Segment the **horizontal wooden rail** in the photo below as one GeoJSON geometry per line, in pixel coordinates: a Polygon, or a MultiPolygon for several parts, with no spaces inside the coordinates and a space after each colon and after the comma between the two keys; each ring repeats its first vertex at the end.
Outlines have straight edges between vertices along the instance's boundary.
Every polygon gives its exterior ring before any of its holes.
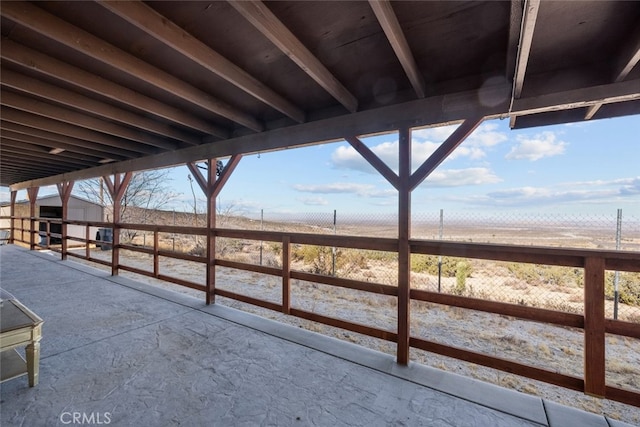
{"type": "Polygon", "coordinates": [[[111,266],[111,262],[91,257],[86,257],[88,256],[78,254],[74,252],[68,252],[67,255],[73,257],[93,262],[103,265],[107,266],[111,266]]]}
{"type": "Polygon", "coordinates": [[[393,342],[397,342],[397,333],[391,331],[387,331],[369,326],[330,317],[294,308],[290,308],[290,314],[297,317],[325,324],[331,326],[347,330],[369,336],[393,342]]]}
{"type": "Polygon", "coordinates": [[[278,276],[282,275],[282,270],[278,268],[271,267],[239,262],[216,258],[214,264],[222,267],[233,268],[248,271],[265,274],[271,275],[278,276]]]}
{"type": "MultiPolygon", "coordinates": [[[[112,267],[111,262],[90,257],[89,244],[106,245],[118,250],[127,250],[150,255],[153,260],[153,272],[136,267],[118,264],[116,268],[173,283],[207,293],[206,286],[160,273],[158,258],[164,257],[206,264],[211,269],[217,266],[282,277],[282,304],[264,300],[215,287],[212,291],[217,295],[361,334],[393,342],[398,342],[398,333],[291,307],[291,287],[296,285],[291,280],[303,281],[393,297],[399,296],[398,286],[317,274],[291,269],[291,245],[311,245],[398,253],[400,239],[284,232],[172,226],[145,224],[135,224],[53,220],[44,218],[14,217],[13,224],[14,241],[31,244],[24,236],[33,236],[43,232],[31,229],[35,221],[47,223],[46,237],[51,238],[61,235],[50,231],[50,224],[67,224],[86,226],[86,238],[67,237],[67,239],[86,243],[86,255],[68,252],[72,256],[112,267]],[[282,245],[282,268],[214,258],[210,264],[208,257],[187,254],[159,248],[159,233],[181,234],[247,240],[276,242],[282,245]],[[116,233],[127,229],[154,233],[152,247],[93,240],[89,234],[90,227],[110,228],[116,233]]],[[[575,390],[597,395],[640,407],[640,393],[634,390],[622,389],[606,385],[604,379],[606,358],[604,353],[605,333],[640,339],[640,324],[604,318],[604,280],[606,270],[640,272],[640,256],[639,252],[459,242],[409,239],[410,254],[419,254],[571,267],[585,269],[585,307],[584,315],[415,289],[409,289],[409,301],[419,301],[474,310],[565,327],[584,329],[585,340],[585,378],[578,378],[490,355],[475,352],[431,341],[418,337],[409,336],[409,343],[412,347],[575,390]]]]}
{"type": "Polygon", "coordinates": [[[410,342],[411,346],[417,348],[434,353],[503,371],[560,386],[570,389],[580,391],[584,391],[584,382],[582,379],[522,364],[516,362],[463,349],[434,342],[419,338],[411,337],[410,342]]]}
{"type": "Polygon", "coordinates": [[[355,236],[343,236],[301,233],[295,233],[264,231],[225,229],[216,229],[215,232],[216,237],[220,237],[261,241],[266,241],[281,242],[285,236],[289,236],[291,244],[301,244],[322,246],[352,248],[385,251],[393,252],[397,251],[397,239],[387,238],[378,238],[355,236]]]}
{"type": "Polygon", "coordinates": [[[584,328],[584,316],[578,314],[568,313],[551,310],[506,303],[439,293],[421,290],[411,289],[411,299],[421,301],[469,309],[535,321],[569,327],[584,328]]]}
{"type": "Polygon", "coordinates": [[[236,293],[216,287],[215,294],[232,299],[257,306],[280,312],[282,308],[281,304],[279,304],[251,297],[236,293]]]}
{"type": "Polygon", "coordinates": [[[293,279],[322,284],[332,286],[363,291],[378,294],[393,296],[398,296],[398,288],[394,286],[342,278],[331,276],[322,275],[295,270],[290,271],[290,277],[293,279]]]}
{"type": "Polygon", "coordinates": [[[640,339],[640,324],[616,320],[610,319],[605,319],[605,332],[633,338],[640,339]]]}
{"type": "Polygon", "coordinates": [[[411,253],[472,258],[499,261],[519,262],[583,268],[585,258],[605,258],[605,268],[609,270],[619,270],[633,272],[640,272],[639,253],[629,251],[610,251],[590,249],[579,249],[533,246],[471,243],[425,240],[410,240],[411,253]]]}

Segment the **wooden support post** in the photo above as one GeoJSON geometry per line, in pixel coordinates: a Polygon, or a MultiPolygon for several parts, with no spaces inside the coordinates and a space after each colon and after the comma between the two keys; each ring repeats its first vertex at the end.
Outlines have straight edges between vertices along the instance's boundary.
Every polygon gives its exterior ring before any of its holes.
{"type": "Polygon", "coordinates": [[[282,243],[282,312],[285,314],[290,314],[290,237],[284,235],[282,243]]]}
{"type": "Polygon", "coordinates": [[[8,243],[13,244],[15,240],[15,224],[14,220],[15,214],[15,206],[17,195],[17,191],[11,191],[10,196],[10,234],[8,243]]]}
{"type": "Polygon", "coordinates": [[[215,302],[215,253],[216,203],[216,199],[225,184],[238,164],[243,155],[240,154],[232,156],[218,177],[217,174],[217,159],[213,158],[208,160],[207,177],[205,178],[200,171],[195,163],[187,163],[187,166],[207,198],[207,255],[206,288],[206,304],[209,305],[215,302]]]}
{"type": "Polygon", "coordinates": [[[90,244],[89,240],[92,239],[90,228],[90,227],[87,223],[85,230],[85,254],[86,258],[90,258],[90,244]]]}
{"type": "Polygon", "coordinates": [[[46,225],[46,230],[45,234],[46,240],[46,246],[47,250],[49,248],[51,243],[50,244],[51,235],[50,237],[51,231],[50,226],[52,225],[48,219],[45,223],[46,225]]]}
{"type": "Polygon", "coordinates": [[[68,205],[71,193],[74,185],[74,181],[68,181],[61,183],[57,184],[58,191],[61,199],[62,205],[62,213],[61,236],[61,260],[67,260],[68,238],[67,232],[68,210],[68,205]]]}
{"type": "Polygon", "coordinates": [[[206,304],[209,305],[215,302],[215,264],[216,238],[215,234],[217,214],[216,198],[218,193],[215,191],[215,187],[217,178],[217,159],[212,158],[208,160],[209,166],[207,170],[207,186],[204,190],[207,198],[207,253],[206,292],[206,304]]]}
{"type": "Polygon", "coordinates": [[[605,259],[590,257],[585,259],[585,280],[584,293],[585,297],[584,316],[585,320],[584,329],[584,365],[585,393],[592,396],[605,397],[605,312],[604,288],[605,280],[605,259]]]}
{"type": "MultiPolygon", "coordinates": [[[[112,276],[118,275],[119,265],[119,253],[120,221],[121,201],[130,182],[132,177],[132,172],[126,172],[125,174],[115,173],[113,183],[108,176],[103,177],[103,182],[105,183],[113,201],[113,210],[112,214],[113,218],[112,241],[112,276]]],[[[101,236],[102,240],[106,239],[101,236]]]]}
{"type": "Polygon", "coordinates": [[[154,256],[153,261],[153,267],[154,277],[158,278],[159,272],[159,234],[158,230],[154,230],[153,251],[154,251],[153,256],[154,256]]]}
{"type": "Polygon", "coordinates": [[[411,192],[410,188],[411,166],[411,129],[402,127],[399,131],[399,159],[398,236],[398,321],[397,364],[407,365],[409,361],[410,317],[410,250],[409,246],[411,211],[411,192]]]}
{"type": "Polygon", "coordinates": [[[30,205],[30,238],[29,240],[30,250],[35,250],[35,236],[38,235],[39,230],[36,229],[36,206],[37,196],[39,191],[39,187],[32,187],[27,189],[28,197],[30,205]]]}
{"type": "MultiPolygon", "coordinates": [[[[112,216],[113,225],[112,230],[112,276],[118,275],[119,271],[119,236],[120,234],[118,224],[120,222],[121,204],[121,198],[117,198],[117,190],[120,185],[120,173],[115,173],[114,178],[113,187],[114,191],[111,195],[113,201],[112,206],[113,211],[112,216]]],[[[105,236],[101,238],[105,241],[105,236]]],[[[111,186],[107,187],[111,189],[111,186]]]]}

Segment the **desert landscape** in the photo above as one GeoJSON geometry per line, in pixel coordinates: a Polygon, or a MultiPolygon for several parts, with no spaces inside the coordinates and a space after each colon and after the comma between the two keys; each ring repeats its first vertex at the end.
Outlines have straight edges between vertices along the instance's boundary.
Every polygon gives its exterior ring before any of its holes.
{"type": "MultiPolygon", "coordinates": [[[[574,376],[583,376],[583,330],[541,324],[488,313],[435,304],[413,301],[411,308],[411,335],[445,344],[500,357],[574,376]]],[[[421,255],[413,254],[411,262],[411,287],[569,312],[583,313],[582,270],[573,268],[421,255]]],[[[397,310],[395,297],[381,295],[296,280],[291,281],[291,306],[300,309],[395,332],[397,310]]],[[[612,401],[594,398],[563,388],[411,348],[411,360],[493,383],[635,424],[640,424],[640,409],[612,401]]],[[[293,245],[292,250],[292,269],[397,286],[396,253],[300,245],[293,245]]],[[[611,248],[611,236],[602,230],[576,229],[570,232],[561,228],[557,239],[548,231],[508,227],[473,227],[462,223],[459,228],[448,226],[448,238],[452,240],[525,244],[548,246],[611,248]]],[[[637,339],[608,335],[606,345],[607,357],[607,384],[640,391],[640,344],[637,339]]],[[[230,299],[218,296],[215,302],[394,355],[396,348],[394,343],[294,317],[230,299]]],[[[281,277],[221,267],[216,267],[216,286],[221,289],[276,303],[281,303],[281,277]]],[[[217,257],[234,261],[278,267],[281,263],[280,244],[223,238],[217,238],[217,257]]],[[[218,220],[218,227],[330,234],[333,227],[300,222],[262,221],[243,217],[229,216],[218,220]]],[[[620,272],[617,281],[621,293],[618,315],[619,320],[640,323],[640,274],[620,272]]],[[[205,269],[203,264],[160,256],[160,270],[162,274],[205,285],[205,269]]],[[[173,234],[160,234],[160,247],[185,253],[202,254],[202,237],[173,234]]],[[[395,231],[392,225],[368,227],[356,223],[341,226],[339,234],[387,236],[395,231]]],[[[121,249],[121,264],[152,272],[153,256],[121,249]]],[[[121,275],[146,283],[203,298],[202,292],[122,270],[121,275]]],[[[607,272],[606,316],[612,318],[614,311],[612,292],[615,272],[607,272]]],[[[139,232],[132,235],[131,244],[149,247],[153,241],[152,236],[139,232]]],[[[640,243],[640,233],[633,234],[626,231],[625,248],[637,248],[640,243]]],[[[433,227],[413,228],[425,238],[433,238],[433,227]]],[[[91,256],[109,260],[111,252],[94,249],[91,256]]],[[[193,225],[203,219],[184,214],[186,225],[193,225]]]]}

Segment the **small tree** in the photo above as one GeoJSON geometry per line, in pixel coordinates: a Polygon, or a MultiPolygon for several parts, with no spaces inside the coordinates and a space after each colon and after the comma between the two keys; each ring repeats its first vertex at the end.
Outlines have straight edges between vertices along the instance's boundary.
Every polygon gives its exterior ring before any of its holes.
{"type": "MultiPolygon", "coordinates": [[[[151,170],[134,173],[121,201],[120,218],[123,223],[152,223],[156,218],[157,211],[161,210],[179,196],[171,188],[168,168],[160,170],[151,170]]],[[[80,181],[77,186],[77,192],[86,199],[104,206],[113,206],[113,201],[101,178],[94,178],[88,180],[80,181]]],[[[138,233],[134,230],[125,230],[122,237],[126,241],[132,241],[138,233]]]]}

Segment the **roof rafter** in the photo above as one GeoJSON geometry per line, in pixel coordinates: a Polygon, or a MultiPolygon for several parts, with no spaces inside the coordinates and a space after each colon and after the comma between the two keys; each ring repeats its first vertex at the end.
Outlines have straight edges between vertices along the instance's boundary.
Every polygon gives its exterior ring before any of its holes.
{"type": "MultiPolygon", "coordinates": [[[[64,180],[77,180],[116,172],[144,170],[182,164],[199,159],[222,158],[234,155],[271,151],[286,148],[298,147],[343,139],[345,135],[358,135],[387,132],[403,127],[418,127],[428,125],[442,125],[463,120],[469,117],[482,117],[491,118],[502,117],[508,106],[507,100],[497,105],[484,105],[479,102],[480,97],[478,89],[459,93],[435,96],[341,116],[238,137],[142,158],[107,164],[86,170],[30,181],[13,184],[10,188],[19,190],[35,185],[46,185],[64,180]]],[[[510,90],[506,84],[492,88],[483,88],[483,95],[493,99],[494,93],[502,97],[510,90]]]]}
{"type": "Polygon", "coordinates": [[[510,8],[509,29],[507,51],[505,69],[505,78],[509,81],[515,81],[515,74],[519,44],[520,31],[522,26],[523,8],[523,4],[524,0],[511,0],[510,8]]]}
{"type": "Polygon", "coordinates": [[[322,87],[344,106],[347,110],[353,113],[358,110],[358,102],[356,98],[310,51],[273,13],[265,4],[259,1],[229,1],[228,3],[283,52],[322,87]]]}
{"type": "Polygon", "coordinates": [[[177,144],[161,138],[146,135],[141,132],[77,112],[15,93],[6,91],[0,100],[1,105],[6,106],[40,116],[63,122],[76,127],[84,128],[116,137],[118,142],[116,146],[138,152],[147,153],[154,153],[157,147],[168,149],[177,149],[177,144]]]}
{"type": "Polygon", "coordinates": [[[92,99],[81,95],[4,68],[0,71],[0,83],[6,87],[53,102],[61,104],[69,108],[82,110],[88,113],[146,131],[187,143],[189,145],[198,145],[201,140],[191,135],[154,120],[136,114],[92,99]]]}
{"type": "Polygon", "coordinates": [[[424,78],[419,71],[413,55],[407,41],[397,17],[394,12],[390,1],[386,0],[369,0],[369,3],[384,32],[419,98],[424,98],[426,93],[424,78]]]}
{"type": "MultiPolygon", "coordinates": [[[[620,82],[626,79],[633,69],[640,61],[640,27],[638,27],[626,45],[621,49],[615,69],[613,79],[615,83],[620,82]]],[[[597,104],[588,108],[585,116],[585,120],[591,120],[603,104],[597,104]]]]}
{"type": "Polygon", "coordinates": [[[144,113],[148,113],[187,128],[222,138],[229,138],[229,132],[200,118],[141,94],[130,89],[36,51],[7,39],[3,39],[0,54],[2,60],[27,69],[33,72],[50,77],[65,83],[116,102],[127,105],[144,113]]]}
{"type": "Polygon", "coordinates": [[[138,1],[128,1],[126,2],[100,2],[100,5],[129,22],[153,37],[239,88],[268,105],[300,123],[305,122],[305,112],[231,62],[205,44],[189,34],[180,27],[167,19],[148,6],[138,1]]]}
{"type": "Polygon", "coordinates": [[[97,161],[87,161],[79,160],[75,158],[58,154],[50,154],[49,152],[40,150],[27,144],[21,144],[18,146],[10,144],[12,140],[3,136],[0,140],[2,143],[2,147],[0,147],[0,153],[9,153],[20,156],[25,159],[41,159],[47,162],[52,162],[59,165],[65,165],[73,167],[91,167],[97,165],[97,161]]]}
{"type": "Polygon", "coordinates": [[[49,154],[52,149],[57,148],[65,150],[55,156],[89,162],[94,166],[98,165],[101,158],[100,156],[87,155],[73,150],[69,150],[60,146],[54,142],[37,138],[11,131],[3,130],[2,134],[3,142],[3,148],[10,147],[14,147],[18,148],[23,147],[28,150],[35,152],[45,153],[49,154]]]}
{"type": "Polygon", "coordinates": [[[540,4],[540,0],[525,0],[517,58],[514,80],[514,98],[520,98],[522,91],[534,34],[535,26],[538,14],[540,4]]]}
{"type": "Polygon", "coordinates": [[[26,112],[5,107],[0,107],[0,114],[3,121],[5,121],[51,133],[66,137],[70,137],[83,147],[101,151],[107,153],[114,153],[126,158],[138,157],[141,153],[133,150],[129,147],[123,147],[120,139],[115,137],[97,132],[26,112]]]}
{"type": "Polygon", "coordinates": [[[88,145],[86,141],[77,139],[63,135],[57,134],[11,122],[5,121],[4,118],[0,122],[0,126],[3,136],[11,136],[14,140],[55,148],[61,148],[66,151],[89,156],[99,159],[103,158],[107,155],[117,161],[123,160],[129,158],[108,150],[101,151],[97,145],[87,149],[88,145]]]}
{"type": "MultiPolygon", "coordinates": [[[[524,0],[524,9],[521,15],[521,22],[514,74],[513,79],[513,88],[512,99],[519,99],[522,92],[533,39],[534,32],[540,4],[540,0],[524,0]]],[[[514,128],[517,117],[515,115],[510,117],[510,127],[514,128]]],[[[517,12],[511,11],[511,18],[518,15],[517,12]]],[[[512,2],[512,8],[517,7],[512,2]]],[[[513,21],[511,24],[516,25],[513,21]]]]}
{"type": "Polygon", "coordinates": [[[256,131],[263,131],[263,125],[256,119],[250,115],[214,98],[210,95],[179,79],[123,51],[101,39],[50,14],[36,6],[23,2],[8,2],[3,4],[0,14],[10,20],[48,37],[70,48],[80,52],[132,76],[153,85],[162,90],[216,114],[256,131]]]}
{"type": "Polygon", "coordinates": [[[516,115],[534,114],[555,111],[587,107],[598,104],[604,104],[625,102],[629,101],[640,100],[640,87],[636,81],[626,81],[606,85],[602,85],[585,88],[553,93],[527,98],[522,98],[513,102],[511,114],[516,115]]]}

